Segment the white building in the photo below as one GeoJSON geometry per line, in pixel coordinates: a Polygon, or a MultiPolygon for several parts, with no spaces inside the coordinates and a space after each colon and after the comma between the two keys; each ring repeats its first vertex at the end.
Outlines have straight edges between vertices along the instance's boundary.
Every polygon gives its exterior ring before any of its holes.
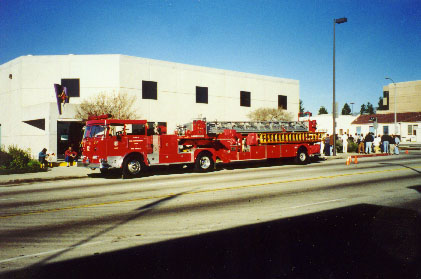
{"type": "MultiPolygon", "coordinates": [[[[337,135],[342,135],[345,133],[353,135],[357,132],[355,127],[350,124],[358,117],[351,115],[339,115],[336,119],[336,123],[335,127],[337,135]]],[[[320,115],[310,116],[310,120],[317,120],[317,131],[321,132],[325,132],[332,136],[333,126],[333,121],[332,114],[324,114],[320,115]]],[[[300,120],[309,119],[306,117],[300,117],[300,120]]]]}
{"type": "Polygon", "coordinates": [[[145,119],[152,122],[166,122],[170,134],[177,125],[189,122],[194,118],[202,117],[212,120],[245,121],[249,112],[260,107],[283,107],[294,116],[298,115],[299,99],[299,82],[294,80],[209,68],[121,55],[53,55],[49,56],[23,56],[10,61],[0,66],[0,145],[7,146],[14,144],[22,148],[30,148],[34,156],[44,147],[60,156],[69,145],[77,148],[81,137],[81,128],[83,124],[79,119],[75,119],[75,108],[84,99],[89,98],[100,92],[110,93],[125,92],[136,97],[135,105],[140,119],[145,119]],[[54,87],[54,83],[68,87],[69,103],[64,106],[63,113],[59,115],[54,87]]]}

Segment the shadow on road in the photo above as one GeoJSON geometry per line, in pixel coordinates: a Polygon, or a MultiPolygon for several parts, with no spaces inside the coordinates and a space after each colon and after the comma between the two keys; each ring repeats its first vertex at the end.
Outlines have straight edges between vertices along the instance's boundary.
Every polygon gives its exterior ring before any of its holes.
{"type": "Polygon", "coordinates": [[[169,196],[145,205],[135,210],[138,211],[129,217],[118,222],[84,239],[73,245],[50,256],[35,264],[34,267],[42,265],[57,257],[85,244],[104,234],[113,230],[118,227],[130,222],[131,221],[141,217],[149,212],[148,211],[166,202],[184,194],[184,193],[173,194],[169,195],[169,196]]]}
{"type": "MultiPolygon", "coordinates": [[[[297,165],[292,158],[280,158],[278,159],[263,160],[249,161],[245,161],[226,163],[217,163],[215,171],[217,172],[223,170],[245,169],[250,168],[260,168],[265,167],[280,166],[297,165]]],[[[159,176],[176,174],[191,173],[195,172],[193,164],[176,164],[174,165],[162,165],[150,167],[146,167],[143,172],[141,176],[144,177],[159,176]]],[[[100,173],[94,173],[88,174],[89,177],[94,178],[101,178],[112,179],[121,178],[121,170],[117,169],[111,169],[110,171],[104,174],[100,173]]],[[[310,162],[314,164],[320,163],[325,160],[318,158],[311,158],[310,162]]]]}
{"type": "Polygon", "coordinates": [[[12,278],[120,278],[124,277],[141,278],[419,278],[421,274],[421,227],[420,216],[415,212],[401,209],[363,204],[354,206],[245,226],[126,249],[62,262],[43,265],[1,275],[12,278]]]}

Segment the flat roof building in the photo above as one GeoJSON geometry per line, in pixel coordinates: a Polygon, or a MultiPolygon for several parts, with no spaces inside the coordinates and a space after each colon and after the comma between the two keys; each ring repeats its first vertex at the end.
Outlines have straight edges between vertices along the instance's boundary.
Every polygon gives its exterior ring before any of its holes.
{"type": "Polygon", "coordinates": [[[249,112],[261,107],[283,107],[297,119],[299,107],[299,81],[295,80],[196,66],[122,55],[49,55],[45,56],[21,56],[0,66],[0,146],[16,145],[22,148],[30,148],[33,155],[37,154],[44,147],[60,157],[68,146],[79,147],[83,122],[75,117],[77,107],[82,101],[99,93],[111,94],[121,92],[136,97],[134,107],[139,118],[154,122],[166,122],[168,133],[172,133],[178,124],[190,122],[195,118],[205,118],[209,120],[230,121],[245,121],[249,112]],[[60,84],[68,89],[69,103],[64,105],[62,113],[59,115],[54,84],[60,84]]]}

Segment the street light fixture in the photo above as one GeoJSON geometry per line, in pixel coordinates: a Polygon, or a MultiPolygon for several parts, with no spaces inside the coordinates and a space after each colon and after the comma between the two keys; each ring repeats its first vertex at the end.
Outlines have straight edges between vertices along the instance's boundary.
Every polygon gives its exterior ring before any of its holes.
{"type": "Polygon", "coordinates": [[[388,77],[384,78],[387,80],[393,81],[392,82],[394,85],[394,134],[398,134],[397,129],[397,113],[396,96],[396,84],[393,79],[392,79],[388,77]]]}
{"type": "Polygon", "coordinates": [[[352,114],[353,116],[353,108],[354,102],[349,103],[351,104],[352,108],[351,116],[352,114]]]}
{"type": "Polygon", "coordinates": [[[332,111],[333,127],[333,156],[336,156],[336,132],[335,134],[336,126],[335,121],[336,115],[335,102],[335,25],[347,22],[347,18],[343,17],[344,18],[334,19],[333,22],[333,107],[332,111]]]}

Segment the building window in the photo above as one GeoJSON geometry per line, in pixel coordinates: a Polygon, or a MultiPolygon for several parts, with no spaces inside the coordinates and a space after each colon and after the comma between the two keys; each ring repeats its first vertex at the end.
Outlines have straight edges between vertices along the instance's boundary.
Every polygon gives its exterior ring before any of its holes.
{"type": "Polygon", "coordinates": [[[359,135],[361,135],[361,126],[357,126],[356,129],[356,133],[359,135]]]}
{"type": "Polygon", "coordinates": [[[375,131],[374,126],[369,126],[369,131],[370,133],[375,134],[375,131]]]}
{"type": "Polygon", "coordinates": [[[80,97],[80,83],[79,79],[61,79],[61,86],[67,88],[67,93],[68,97],[80,97]]]}
{"type": "Polygon", "coordinates": [[[387,126],[383,126],[383,134],[385,135],[389,135],[389,127],[387,126]]]}
{"type": "Polygon", "coordinates": [[[408,125],[408,135],[414,135],[415,137],[416,133],[416,129],[418,128],[418,125],[408,125]]]}
{"type": "Polygon", "coordinates": [[[249,107],[251,106],[251,93],[246,91],[240,91],[240,106],[249,107]]]}
{"type": "Polygon", "coordinates": [[[151,81],[142,81],[142,99],[150,99],[157,100],[157,82],[151,81]]]}
{"type": "Polygon", "coordinates": [[[203,103],[208,104],[208,88],[206,87],[202,87],[196,86],[196,103],[203,103]]]}
{"type": "Polygon", "coordinates": [[[287,110],[287,96],[282,95],[278,95],[278,108],[283,108],[281,109],[287,110]]]}
{"type": "Polygon", "coordinates": [[[383,107],[382,105],[381,110],[389,110],[389,91],[384,91],[383,94],[383,107]]]}

